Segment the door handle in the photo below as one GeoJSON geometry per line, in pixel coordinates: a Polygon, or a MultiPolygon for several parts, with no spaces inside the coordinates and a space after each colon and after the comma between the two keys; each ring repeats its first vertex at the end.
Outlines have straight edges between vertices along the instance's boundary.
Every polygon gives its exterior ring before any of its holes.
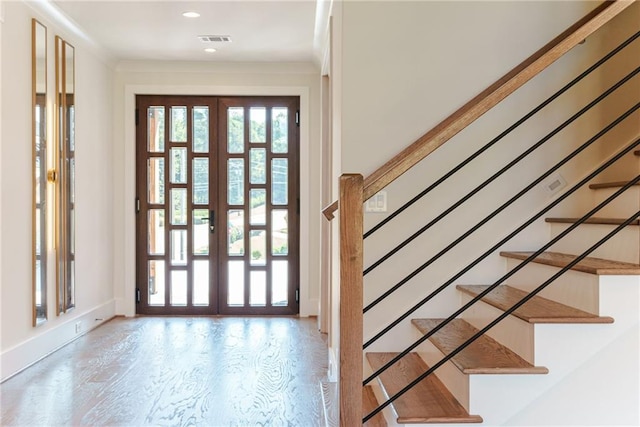
{"type": "Polygon", "coordinates": [[[209,223],[210,233],[212,233],[212,235],[215,231],[215,211],[211,209],[209,218],[209,223]]]}

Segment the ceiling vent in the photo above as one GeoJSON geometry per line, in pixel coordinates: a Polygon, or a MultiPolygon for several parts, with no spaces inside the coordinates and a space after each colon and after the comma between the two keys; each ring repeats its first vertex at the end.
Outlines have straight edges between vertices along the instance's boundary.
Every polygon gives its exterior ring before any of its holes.
{"type": "Polygon", "coordinates": [[[199,35],[198,38],[203,42],[231,42],[231,37],[227,35],[199,35]]]}

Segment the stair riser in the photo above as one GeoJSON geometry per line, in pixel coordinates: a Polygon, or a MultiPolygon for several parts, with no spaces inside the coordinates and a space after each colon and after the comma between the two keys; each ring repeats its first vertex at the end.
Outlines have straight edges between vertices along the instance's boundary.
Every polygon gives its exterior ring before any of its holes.
{"type": "MultiPolygon", "coordinates": [[[[636,226],[628,226],[596,250],[589,256],[633,263],[638,263],[640,260],[640,227],[636,226]]],[[[615,229],[616,225],[582,224],[554,245],[550,250],[564,253],[579,254],[590,247],[599,240],[615,229]]],[[[550,225],[551,238],[555,237],[568,228],[572,224],[566,224],[554,223],[550,225]]]]}
{"type": "MultiPolygon", "coordinates": [[[[411,323],[411,318],[408,318],[396,326],[388,333],[381,337],[371,345],[367,347],[366,352],[396,352],[403,349],[399,349],[399,345],[406,343],[407,347],[411,342],[415,341],[414,334],[415,327],[411,323]]],[[[381,329],[379,329],[365,333],[365,341],[371,338],[376,333],[381,329]]],[[[367,315],[365,315],[365,328],[367,321],[367,315]]],[[[387,325],[389,321],[383,325],[383,327],[387,325]]]]}
{"type": "MultiPolygon", "coordinates": [[[[598,211],[596,215],[600,217],[626,218],[636,212],[640,209],[640,190],[639,186],[633,186],[615,199],[609,204],[598,211]]],[[[597,189],[593,190],[593,207],[600,203],[617,191],[620,188],[608,188],[604,189],[597,189]]]]}
{"type": "MultiPolygon", "coordinates": [[[[469,376],[463,373],[449,360],[435,372],[437,376],[460,403],[464,407],[468,410],[469,404],[469,376]]],[[[444,356],[441,351],[428,340],[426,340],[415,350],[425,362],[429,366],[433,366],[437,363],[442,360],[444,356]]],[[[423,336],[415,327],[415,331],[414,342],[423,336]]]]}
{"type": "MultiPolygon", "coordinates": [[[[569,270],[544,289],[537,295],[598,315],[607,315],[599,313],[598,292],[598,276],[573,270],[569,270]]],[[[508,279],[506,284],[530,292],[559,271],[557,267],[538,264],[531,262],[508,279]]],[[[507,267],[509,271],[522,262],[518,260],[507,259],[507,267]]]]}
{"type": "MultiPolygon", "coordinates": [[[[599,175],[597,180],[593,182],[614,182],[627,181],[633,178],[640,170],[640,157],[632,152],[629,152],[616,162],[616,163],[599,175]]],[[[637,139],[640,135],[635,135],[637,136],[627,142],[631,143],[637,139]]]]}
{"type": "MultiPolygon", "coordinates": [[[[487,335],[504,345],[512,350],[525,360],[534,365],[541,365],[534,360],[534,326],[531,324],[513,316],[509,316],[488,331],[487,335]]],[[[460,316],[462,318],[475,327],[481,329],[505,312],[481,301],[476,303],[460,316]]],[[[461,293],[462,304],[469,302],[472,298],[469,294],[461,293]]]]}

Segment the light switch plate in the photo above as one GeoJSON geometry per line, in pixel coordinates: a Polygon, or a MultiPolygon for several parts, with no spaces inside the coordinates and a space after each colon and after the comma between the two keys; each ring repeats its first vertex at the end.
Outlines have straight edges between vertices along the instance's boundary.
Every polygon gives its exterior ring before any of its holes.
{"type": "Polygon", "coordinates": [[[373,196],[365,202],[365,212],[374,213],[382,213],[387,212],[387,191],[380,191],[373,196]]]}

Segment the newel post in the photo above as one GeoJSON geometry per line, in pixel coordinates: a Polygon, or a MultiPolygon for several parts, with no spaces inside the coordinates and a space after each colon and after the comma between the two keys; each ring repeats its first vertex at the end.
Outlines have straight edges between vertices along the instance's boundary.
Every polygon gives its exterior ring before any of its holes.
{"type": "Polygon", "coordinates": [[[362,425],[363,412],[362,403],[363,357],[363,195],[363,176],[358,174],[343,174],[340,178],[339,218],[340,222],[340,357],[340,427],[349,427],[362,425]]]}

